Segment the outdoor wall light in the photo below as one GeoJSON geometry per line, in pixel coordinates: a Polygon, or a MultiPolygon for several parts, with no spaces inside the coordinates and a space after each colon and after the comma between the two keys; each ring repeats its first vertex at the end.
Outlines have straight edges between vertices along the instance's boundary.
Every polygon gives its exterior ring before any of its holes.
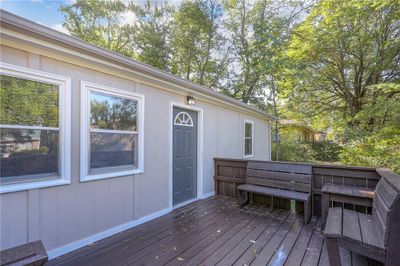
{"type": "Polygon", "coordinates": [[[195,105],[195,100],[193,96],[189,95],[187,97],[187,103],[190,105],[195,105]]]}

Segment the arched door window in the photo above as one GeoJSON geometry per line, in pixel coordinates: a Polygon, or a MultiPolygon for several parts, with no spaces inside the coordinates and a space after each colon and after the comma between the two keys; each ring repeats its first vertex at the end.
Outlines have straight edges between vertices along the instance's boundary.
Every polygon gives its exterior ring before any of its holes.
{"type": "Polygon", "coordinates": [[[186,112],[181,112],[177,114],[174,120],[174,125],[186,126],[193,127],[193,121],[191,116],[186,112]]]}

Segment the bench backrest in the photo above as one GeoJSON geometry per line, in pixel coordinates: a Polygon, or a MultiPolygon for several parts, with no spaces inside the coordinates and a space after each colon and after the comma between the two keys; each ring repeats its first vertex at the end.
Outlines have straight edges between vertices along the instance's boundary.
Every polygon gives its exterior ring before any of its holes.
{"type": "Polygon", "coordinates": [[[397,253],[390,256],[396,256],[400,258],[399,250],[400,236],[400,176],[388,169],[382,168],[378,168],[377,171],[382,177],[378,183],[376,189],[373,202],[373,207],[372,211],[374,219],[375,226],[378,233],[382,238],[381,239],[388,250],[389,253],[392,248],[397,248],[397,253]]]}
{"type": "Polygon", "coordinates": [[[312,166],[305,164],[295,164],[285,163],[269,162],[249,161],[247,165],[246,174],[246,183],[251,184],[264,186],[288,190],[302,192],[311,192],[311,186],[312,166]]]}

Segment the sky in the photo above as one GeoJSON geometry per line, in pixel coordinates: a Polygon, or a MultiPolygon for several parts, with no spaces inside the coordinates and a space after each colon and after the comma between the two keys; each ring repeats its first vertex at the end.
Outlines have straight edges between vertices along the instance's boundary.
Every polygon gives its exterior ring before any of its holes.
{"type": "MultiPolygon", "coordinates": [[[[22,17],[43,25],[53,28],[62,32],[67,33],[66,29],[62,25],[64,18],[63,14],[60,11],[60,6],[65,5],[73,4],[76,0],[0,0],[0,8],[22,17]]],[[[144,4],[147,0],[133,0],[132,2],[139,4],[144,4]]],[[[152,2],[160,2],[163,0],[152,0],[152,2]]],[[[177,0],[172,0],[173,3],[177,0]]]]}
{"type": "Polygon", "coordinates": [[[73,0],[1,0],[0,5],[1,9],[8,11],[22,17],[44,25],[63,31],[62,24],[64,20],[64,15],[59,11],[60,5],[65,5],[73,3],[73,0]]]}

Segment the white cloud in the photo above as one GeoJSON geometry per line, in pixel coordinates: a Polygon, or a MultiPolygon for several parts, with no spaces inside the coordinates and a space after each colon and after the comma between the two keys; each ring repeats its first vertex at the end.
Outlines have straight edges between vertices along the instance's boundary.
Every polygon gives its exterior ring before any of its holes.
{"type": "Polygon", "coordinates": [[[69,31],[61,24],[56,24],[50,27],[52,28],[63,33],[70,35],[69,31]]]}

